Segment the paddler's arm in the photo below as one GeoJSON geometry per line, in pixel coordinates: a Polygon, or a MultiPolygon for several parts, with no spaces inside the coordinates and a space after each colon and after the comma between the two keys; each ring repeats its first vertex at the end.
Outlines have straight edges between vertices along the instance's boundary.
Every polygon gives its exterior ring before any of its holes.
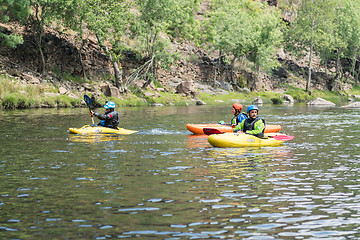
{"type": "Polygon", "coordinates": [[[233,127],[233,132],[237,132],[242,130],[244,126],[245,119],[240,123],[234,128],[233,127]]]}
{"type": "Polygon", "coordinates": [[[263,130],[265,126],[264,122],[262,121],[264,120],[261,120],[257,121],[254,125],[254,130],[248,130],[244,133],[254,135],[260,134],[263,130]]]}
{"type": "Polygon", "coordinates": [[[90,113],[92,115],[96,116],[98,119],[103,120],[109,119],[107,115],[102,115],[98,113],[91,110],[90,113]]]}

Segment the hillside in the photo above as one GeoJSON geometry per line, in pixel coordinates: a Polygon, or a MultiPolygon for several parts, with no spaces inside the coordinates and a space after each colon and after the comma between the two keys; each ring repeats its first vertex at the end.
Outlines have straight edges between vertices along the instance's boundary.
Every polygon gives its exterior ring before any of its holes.
{"type": "MultiPolygon", "coordinates": [[[[88,36],[80,53],[80,44],[75,35],[58,32],[55,27],[45,29],[43,40],[43,49],[46,65],[45,74],[39,75],[39,55],[37,51],[34,36],[25,28],[14,23],[7,25],[1,25],[5,32],[20,33],[24,36],[24,43],[15,49],[9,49],[0,45],[0,73],[18,79],[23,84],[51,84],[59,90],[59,94],[67,95],[73,98],[80,98],[84,92],[89,92],[99,96],[103,94],[121,99],[124,92],[114,89],[113,74],[113,69],[109,58],[98,45],[95,36],[88,36]],[[86,74],[86,81],[81,77],[86,74]]],[[[307,56],[303,59],[296,59],[291,53],[285,52],[281,49],[278,50],[277,57],[282,66],[274,70],[271,74],[261,73],[257,76],[244,64],[234,69],[234,81],[229,78],[229,66],[223,64],[221,69],[216,69],[217,59],[218,54],[209,52],[203,47],[197,47],[190,42],[173,40],[172,45],[172,50],[181,54],[181,59],[169,69],[157,69],[157,82],[162,86],[149,85],[150,91],[164,91],[172,93],[179,92],[178,86],[185,82],[190,83],[191,90],[185,90],[184,94],[194,98],[194,83],[202,84],[230,91],[263,91],[284,92],[284,86],[291,86],[304,89],[307,77],[307,56]]],[[[318,59],[314,58],[311,89],[340,91],[352,88],[350,84],[342,83],[334,84],[331,78],[323,72],[318,59]]],[[[132,52],[125,52],[120,62],[123,72],[122,82],[126,83],[130,74],[144,63],[144,59],[132,52]]],[[[208,8],[208,1],[204,1],[199,17],[203,15],[208,8]]],[[[127,84],[128,87],[141,87],[144,83],[140,80],[133,85],[127,84]]],[[[329,69],[333,71],[334,67],[330,65],[329,69]]]]}

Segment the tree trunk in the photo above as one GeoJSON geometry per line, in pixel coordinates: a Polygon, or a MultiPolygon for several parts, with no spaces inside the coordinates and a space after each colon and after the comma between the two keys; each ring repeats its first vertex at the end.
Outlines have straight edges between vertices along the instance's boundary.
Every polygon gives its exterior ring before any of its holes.
{"type": "Polygon", "coordinates": [[[97,33],[96,36],[99,44],[103,49],[109,56],[111,62],[113,66],[115,74],[115,83],[116,87],[121,91],[119,92],[124,92],[125,90],[122,81],[122,72],[119,67],[112,54],[109,50],[108,47],[102,44],[100,37],[97,33]]]}
{"type": "Polygon", "coordinates": [[[40,12],[39,5],[36,5],[35,8],[35,18],[33,22],[35,30],[35,39],[36,43],[40,56],[40,62],[38,68],[38,72],[41,74],[43,74],[45,70],[45,60],[44,55],[42,49],[42,41],[43,29],[41,19],[39,16],[40,12]]]}
{"type": "Polygon", "coordinates": [[[82,39],[79,51],[79,58],[81,66],[81,70],[83,79],[87,78],[86,77],[86,73],[85,68],[82,57],[82,51],[86,41],[86,39],[82,39]]]}
{"type": "Polygon", "coordinates": [[[355,68],[356,64],[357,54],[356,54],[358,50],[357,47],[354,52],[355,52],[353,58],[352,63],[352,67],[350,73],[351,73],[351,77],[354,77],[355,72],[355,68]]]}
{"type": "Polygon", "coordinates": [[[234,57],[231,62],[231,74],[230,79],[231,77],[231,84],[234,85],[235,85],[234,76],[234,66],[236,59],[235,57],[234,57]]]}
{"type": "Polygon", "coordinates": [[[309,92],[310,91],[311,77],[312,60],[313,44],[313,43],[311,43],[310,48],[309,63],[308,79],[307,81],[306,88],[306,92],[309,92]]]}

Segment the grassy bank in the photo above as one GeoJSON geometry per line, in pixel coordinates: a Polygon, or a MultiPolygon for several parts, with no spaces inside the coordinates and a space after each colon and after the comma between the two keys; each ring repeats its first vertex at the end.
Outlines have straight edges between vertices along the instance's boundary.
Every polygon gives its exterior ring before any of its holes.
{"type": "MultiPolygon", "coordinates": [[[[13,79],[0,74],[0,109],[32,108],[49,107],[78,107],[83,106],[82,97],[74,98],[64,95],[57,94],[58,89],[50,85],[32,85],[19,83],[13,79]]],[[[292,96],[296,102],[307,102],[317,97],[320,97],[338,104],[346,102],[349,95],[360,95],[360,86],[356,85],[349,93],[341,92],[334,92],[314,90],[310,94],[301,89],[290,86],[284,86],[284,93],[283,94],[272,92],[252,92],[248,93],[230,92],[227,94],[210,94],[200,93],[198,98],[208,104],[213,104],[230,103],[238,101],[249,105],[256,97],[260,96],[264,103],[282,104],[283,95],[288,94],[292,96]]],[[[96,100],[99,106],[104,105],[106,101],[111,100],[115,102],[118,106],[144,106],[157,104],[170,105],[195,105],[196,103],[194,99],[177,94],[165,92],[148,92],[151,96],[145,96],[144,93],[139,92],[135,94],[131,93],[123,95],[123,99],[111,98],[103,96],[96,100]]]]}

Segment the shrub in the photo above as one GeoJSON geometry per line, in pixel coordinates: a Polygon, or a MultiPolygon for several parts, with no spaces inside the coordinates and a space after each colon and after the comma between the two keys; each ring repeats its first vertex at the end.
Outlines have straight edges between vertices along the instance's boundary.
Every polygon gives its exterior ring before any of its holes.
{"type": "Polygon", "coordinates": [[[282,104],[283,102],[284,101],[280,98],[278,97],[274,97],[272,98],[271,99],[272,103],[275,104],[282,104]]]}

